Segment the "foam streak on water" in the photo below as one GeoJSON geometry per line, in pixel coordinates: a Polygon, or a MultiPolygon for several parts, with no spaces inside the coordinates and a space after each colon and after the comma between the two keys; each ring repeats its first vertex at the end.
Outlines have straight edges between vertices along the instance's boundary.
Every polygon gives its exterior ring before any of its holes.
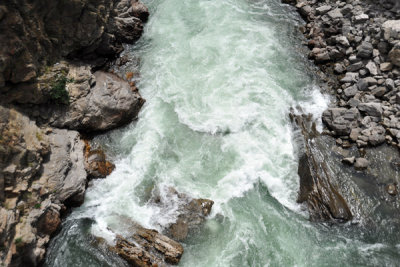
{"type": "Polygon", "coordinates": [[[145,226],[160,229],[174,219],[176,207],[172,204],[167,208],[156,207],[146,201],[155,187],[162,191],[169,186],[195,197],[212,198],[215,202],[211,217],[201,231],[187,240],[181,266],[334,266],[342,262],[365,265],[371,263],[362,256],[370,255],[383,246],[371,246],[360,241],[350,241],[337,235],[335,230],[308,223],[305,215],[296,203],[298,185],[297,158],[292,141],[292,133],[287,114],[290,107],[301,103],[307,110],[319,114],[327,104],[310,76],[309,66],[299,49],[300,41],[295,25],[297,17],[293,11],[274,0],[144,0],[152,12],[142,40],[131,52],[141,57],[139,91],[147,100],[137,122],[128,127],[122,135],[113,141],[120,154],[116,163],[116,169],[107,179],[95,181],[88,191],[84,206],[75,211],[71,218],[92,217],[97,222],[91,229],[92,233],[112,239],[106,227],[118,230],[121,215],[129,217],[145,226]]]}

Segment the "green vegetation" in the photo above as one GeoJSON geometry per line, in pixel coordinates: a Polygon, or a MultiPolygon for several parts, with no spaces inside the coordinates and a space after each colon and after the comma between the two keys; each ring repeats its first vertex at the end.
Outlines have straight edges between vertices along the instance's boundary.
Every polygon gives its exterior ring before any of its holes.
{"type": "Polygon", "coordinates": [[[19,237],[15,239],[14,242],[16,245],[21,244],[22,243],[22,239],[23,238],[19,237]]]}
{"type": "Polygon", "coordinates": [[[34,206],[35,209],[40,209],[41,208],[41,204],[40,203],[36,203],[34,206]]]}
{"type": "Polygon", "coordinates": [[[72,81],[74,80],[68,79],[63,73],[54,83],[50,92],[50,96],[52,100],[54,100],[57,104],[61,104],[68,105],[69,103],[69,95],[67,90],[66,89],[66,84],[70,82],[74,82],[72,81]]]}
{"type": "Polygon", "coordinates": [[[40,132],[36,132],[36,137],[38,141],[42,141],[43,139],[42,133],[40,132]]]}

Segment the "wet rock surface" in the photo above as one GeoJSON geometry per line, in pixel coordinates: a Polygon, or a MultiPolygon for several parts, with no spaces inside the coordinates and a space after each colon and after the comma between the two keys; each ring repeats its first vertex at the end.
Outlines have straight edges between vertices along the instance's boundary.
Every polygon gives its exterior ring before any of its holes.
{"type": "Polygon", "coordinates": [[[107,160],[104,151],[98,148],[96,149],[92,149],[89,141],[85,139],[85,154],[84,152],[85,160],[85,168],[88,174],[89,178],[104,178],[108,175],[115,169],[115,165],[111,162],[107,160]]]}
{"type": "Polygon", "coordinates": [[[306,204],[310,215],[310,219],[315,221],[338,222],[345,222],[344,218],[350,219],[353,223],[361,225],[372,231],[379,231],[383,223],[389,227],[385,229],[389,234],[396,231],[400,224],[400,217],[398,216],[400,209],[398,190],[399,178],[399,150],[391,145],[385,144],[375,147],[369,147],[359,150],[355,145],[343,149],[332,136],[315,132],[309,120],[311,116],[299,116],[292,116],[298,125],[305,125],[308,130],[305,134],[302,129],[298,133],[305,143],[301,144],[299,165],[300,187],[298,201],[306,204]],[[337,210],[348,211],[343,213],[333,213],[337,210]],[[351,215],[351,217],[343,217],[344,214],[351,215]],[[360,164],[360,168],[356,167],[356,163],[360,164]],[[309,157],[308,151],[312,152],[309,157]]]}
{"type": "Polygon", "coordinates": [[[174,188],[171,187],[166,190],[167,194],[161,194],[156,189],[153,193],[153,197],[150,201],[162,209],[171,207],[170,203],[173,202],[176,210],[176,220],[167,227],[165,234],[178,241],[184,240],[190,232],[196,231],[205,221],[207,216],[210,214],[214,201],[207,199],[194,199],[185,194],[177,192],[174,188]]]}
{"type": "Polygon", "coordinates": [[[116,238],[116,245],[110,248],[134,266],[154,266],[154,264],[161,266],[165,266],[165,263],[172,264],[178,264],[184,251],[182,245],[177,242],[153,229],[147,229],[137,225],[130,228],[133,229],[134,234],[126,239],[118,234],[116,238]]]}
{"type": "Polygon", "coordinates": [[[193,233],[205,222],[206,218],[210,213],[214,201],[207,199],[194,199],[185,194],[177,192],[174,188],[168,187],[161,190],[153,190],[153,195],[149,203],[160,207],[160,212],[163,213],[163,209],[175,209],[175,218],[172,223],[160,226],[162,232],[152,229],[147,229],[136,223],[126,216],[119,216],[120,223],[119,227],[123,229],[124,235],[116,234],[116,242],[115,246],[110,246],[110,249],[134,266],[163,266],[166,264],[178,264],[183,254],[184,250],[181,244],[177,242],[186,239],[189,233],[193,233]]]}
{"type": "Polygon", "coordinates": [[[339,191],[334,179],[329,171],[328,166],[318,144],[321,140],[317,131],[313,129],[309,118],[298,116],[292,116],[293,120],[301,132],[304,137],[304,150],[300,158],[298,172],[300,179],[300,190],[298,200],[299,204],[306,201],[311,221],[326,221],[345,222],[352,219],[352,214],[347,203],[339,191]]]}

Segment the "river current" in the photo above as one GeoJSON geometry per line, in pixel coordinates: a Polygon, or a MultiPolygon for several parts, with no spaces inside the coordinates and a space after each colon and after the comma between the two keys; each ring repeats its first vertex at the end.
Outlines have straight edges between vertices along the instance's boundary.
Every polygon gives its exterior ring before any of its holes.
{"type": "Polygon", "coordinates": [[[350,225],[330,226],[308,222],[308,213],[296,201],[299,184],[297,172],[298,157],[288,114],[290,107],[300,106],[318,117],[329,101],[320,92],[310,64],[301,48],[302,37],[297,28],[302,22],[294,10],[276,0],[142,0],[149,8],[151,15],[142,38],[135,46],[127,47],[127,53],[137,59],[123,70],[141,73],[137,80],[141,95],[147,100],[136,121],[126,127],[96,138],[96,143],[106,148],[114,159],[117,168],[108,178],[91,181],[83,206],[74,210],[63,224],[63,229],[51,243],[45,266],[124,266],[122,262],[94,246],[92,235],[102,237],[111,242],[114,235],[108,230],[124,233],[120,218],[128,218],[146,227],[160,230],[176,217],[176,206],[173,202],[167,207],[157,207],[148,202],[150,192],[155,189],[162,193],[170,187],[196,198],[209,198],[215,202],[210,216],[202,228],[183,242],[185,252],[179,266],[354,266],[395,265],[399,248],[370,241],[350,225]]]}

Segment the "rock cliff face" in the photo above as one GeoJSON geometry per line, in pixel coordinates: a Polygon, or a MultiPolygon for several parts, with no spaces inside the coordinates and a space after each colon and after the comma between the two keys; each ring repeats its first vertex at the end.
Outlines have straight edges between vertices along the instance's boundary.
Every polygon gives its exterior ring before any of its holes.
{"type": "Polygon", "coordinates": [[[112,58],[123,50],[122,43],[127,42],[132,43],[140,37],[143,27],[141,22],[146,20],[148,15],[147,8],[136,0],[113,0],[109,1],[103,0],[64,0],[60,1],[44,0],[29,1],[25,0],[4,0],[0,5],[0,41],[1,45],[0,52],[0,88],[6,86],[0,91],[4,92],[15,84],[32,82],[43,71],[43,67],[54,63],[61,58],[71,58],[88,60],[97,64],[104,64],[107,58],[112,58]]]}
{"type": "Polygon", "coordinates": [[[59,1],[43,0],[4,0],[0,4],[0,266],[36,266],[42,261],[50,238],[59,228],[61,217],[69,207],[82,204],[88,178],[105,177],[115,168],[100,150],[93,150],[83,141],[79,132],[96,132],[115,128],[135,118],[144,102],[134,84],[115,75],[99,69],[103,68],[123,50],[122,43],[132,43],[139,38],[148,15],[147,8],[137,0],[63,0],[59,1]]]}

